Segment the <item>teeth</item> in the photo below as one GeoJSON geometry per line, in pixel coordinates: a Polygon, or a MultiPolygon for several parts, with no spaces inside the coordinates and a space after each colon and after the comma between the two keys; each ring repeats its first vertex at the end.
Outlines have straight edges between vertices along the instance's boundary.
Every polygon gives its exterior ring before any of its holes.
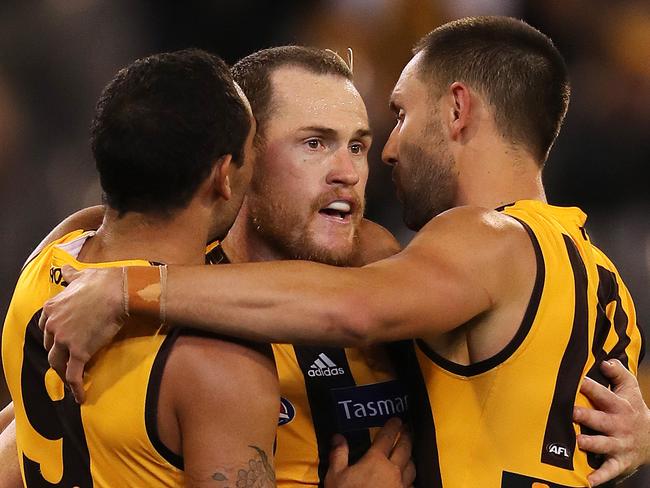
{"type": "Polygon", "coordinates": [[[326,209],[334,210],[346,213],[348,213],[351,211],[351,207],[349,203],[344,201],[334,201],[327,206],[326,209]]]}

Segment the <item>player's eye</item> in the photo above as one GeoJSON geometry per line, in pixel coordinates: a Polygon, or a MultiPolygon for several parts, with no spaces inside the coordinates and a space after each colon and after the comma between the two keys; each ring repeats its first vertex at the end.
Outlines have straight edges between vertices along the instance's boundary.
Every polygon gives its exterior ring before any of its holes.
{"type": "Polygon", "coordinates": [[[309,149],[316,150],[324,146],[321,140],[317,138],[312,138],[305,141],[305,143],[309,149]]]}
{"type": "Polygon", "coordinates": [[[359,143],[352,143],[350,146],[350,152],[355,155],[362,154],[364,148],[363,144],[359,143]]]}

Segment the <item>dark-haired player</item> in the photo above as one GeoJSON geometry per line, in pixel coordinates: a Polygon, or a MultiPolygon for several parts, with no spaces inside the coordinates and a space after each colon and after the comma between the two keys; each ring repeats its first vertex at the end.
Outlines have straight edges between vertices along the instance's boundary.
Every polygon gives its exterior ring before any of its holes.
{"type": "MultiPolygon", "coordinates": [[[[3,365],[15,409],[18,455],[26,487],[207,486],[275,486],[272,458],[278,403],[277,380],[270,352],[206,335],[170,329],[159,320],[133,319],[112,345],[102,350],[85,373],[88,381],[87,401],[81,408],[49,366],[37,322],[43,302],[64,288],[60,267],[68,265],[78,268],[134,265],[159,274],[152,263],[203,264],[205,244],[210,236],[225,234],[237,214],[250,179],[253,124],[249,104],[234,83],[226,65],[218,58],[196,49],[155,55],[137,61],[119,72],[101,94],[92,128],[92,146],[106,201],[104,221],[97,231],[75,231],[49,245],[24,266],[5,322],[2,353],[3,365]]],[[[159,291],[132,281],[128,286],[143,300],[164,300],[159,291]]]]}
{"type": "MultiPolygon", "coordinates": [[[[362,218],[368,168],[367,159],[371,136],[364,103],[353,84],[350,69],[337,55],[325,50],[299,46],[284,46],[256,52],[239,61],[231,71],[249,99],[257,122],[255,174],[244,204],[229,235],[221,244],[208,246],[208,262],[219,263],[303,258],[340,265],[353,265],[387,256],[398,250],[398,244],[389,233],[362,218]]],[[[345,433],[349,453],[344,464],[357,461],[371,446],[371,434],[393,416],[406,416],[405,391],[394,379],[394,373],[382,349],[350,350],[329,347],[313,348],[274,343],[273,350],[279,376],[282,399],[275,454],[277,486],[317,486],[325,481],[332,439],[335,433],[345,433]],[[378,406],[378,411],[363,418],[352,415],[357,408],[350,399],[365,393],[367,403],[378,406]],[[348,396],[334,400],[332,391],[348,396]],[[404,403],[395,407],[396,398],[404,403]]],[[[389,459],[404,470],[403,482],[408,486],[413,476],[409,444],[402,439],[387,455],[367,458],[362,463],[381,463],[386,469],[376,465],[360,474],[356,468],[352,474],[370,483],[369,471],[386,486],[402,485],[401,472],[388,466],[389,459]]],[[[96,208],[76,216],[58,227],[97,226],[92,217],[100,211],[96,208]]],[[[346,475],[335,465],[327,478],[327,486],[338,486],[346,475]]]]}

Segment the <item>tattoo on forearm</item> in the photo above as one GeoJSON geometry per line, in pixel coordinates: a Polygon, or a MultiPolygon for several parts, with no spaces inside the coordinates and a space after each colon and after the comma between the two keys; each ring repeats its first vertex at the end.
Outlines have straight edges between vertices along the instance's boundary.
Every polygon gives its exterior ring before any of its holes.
{"type": "Polygon", "coordinates": [[[253,445],[248,446],[257,452],[248,462],[246,469],[239,469],[236,475],[236,479],[229,480],[225,473],[221,472],[216,472],[212,475],[212,479],[222,483],[222,488],[270,488],[275,487],[275,478],[274,469],[269,461],[268,456],[264,450],[253,445]]]}

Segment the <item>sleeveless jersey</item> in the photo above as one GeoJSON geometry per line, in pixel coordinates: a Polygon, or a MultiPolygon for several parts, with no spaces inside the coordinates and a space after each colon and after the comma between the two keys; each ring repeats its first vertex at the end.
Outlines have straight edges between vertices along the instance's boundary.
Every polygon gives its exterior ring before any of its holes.
{"type": "Polygon", "coordinates": [[[156,324],[131,323],[118,334],[112,344],[100,351],[86,368],[84,383],[87,391],[85,404],[79,406],[58,376],[49,366],[38,322],[43,303],[66,287],[61,274],[61,267],[68,264],[76,268],[138,265],[143,266],[151,263],[138,260],[104,263],[81,263],[75,259],[85,241],[93,233],[76,231],[49,245],[23,268],[4,325],[2,347],[3,368],[15,408],[18,455],[26,487],[57,487],[178,486],[183,486],[182,459],[167,450],[158,438],[156,416],[158,391],[164,364],[176,334],[170,336],[156,324]]]}
{"type": "Polygon", "coordinates": [[[572,422],[573,406],[590,404],[578,390],[583,377],[588,376],[603,384],[609,384],[597,367],[602,360],[617,358],[635,374],[643,354],[643,342],[630,295],[616,269],[606,256],[591,243],[584,227],[586,216],[579,208],[554,207],[538,201],[520,201],[499,210],[522,223],[532,240],[537,260],[537,274],[531,298],[518,332],[507,346],[492,358],[467,366],[452,363],[434,352],[422,341],[405,342],[407,365],[412,381],[412,403],[415,414],[415,454],[419,486],[454,488],[542,488],[587,487],[587,476],[600,461],[577,448],[576,435],[582,427],[572,422]]]}
{"type": "MultiPolygon", "coordinates": [[[[390,418],[396,416],[405,418],[409,402],[408,395],[401,383],[397,381],[385,350],[381,347],[365,350],[327,347],[295,346],[287,344],[272,344],[280,384],[281,404],[275,454],[276,483],[278,487],[322,486],[328,468],[331,440],[334,434],[341,433],[346,437],[350,447],[350,462],[356,462],[369,448],[374,433],[390,418]]],[[[229,263],[220,245],[208,245],[207,262],[212,264],[229,263]]]]}

